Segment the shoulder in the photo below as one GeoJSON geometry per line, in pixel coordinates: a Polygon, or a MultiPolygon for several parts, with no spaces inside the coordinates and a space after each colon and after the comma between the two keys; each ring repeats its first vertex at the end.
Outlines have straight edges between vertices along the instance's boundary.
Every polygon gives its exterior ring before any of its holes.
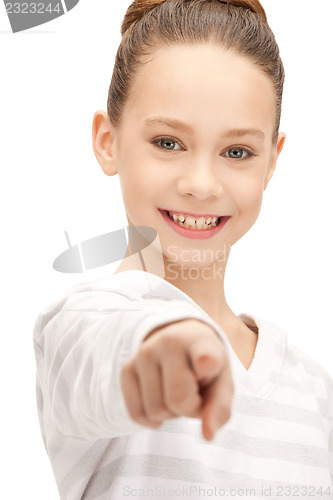
{"type": "MultiPolygon", "coordinates": [[[[140,311],[144,314],[152,313],[156,316],[160,312],[167,313],[169,310],[169,315],[177,318],[184,315],[201,318],[203,313],[197,305],[188,297],[176,288],[157,276],[143,271],[135,270],[128,270],[123,272],[84,282],[79,283],[67,289],[65,297],[61,299],[61,313],[66,313],[66,317],[71,318],[69,313],[84,313],[84,318],[90,319],[95,312],[109,313],[113,312],[126,313],[130,311],[140,311]]],[[[54,303],[50,306],[54,313],[54,303]]]]}
{"type": "Polygon", "coordinates": [[[119,273],[119,274],[77,283],[69,287],[61,296],[46,304],[39,312],[36,319],[34,330],[38,332],[44,329],[47,324],[55,320],[57,316],[65,312],[89,312],[121,307],[128,303],[140,301],[145,290],[143,282],[139,280],[135,280],[126,273],[119,273]],[[127,275],[125,280],[122,275],[127,275]],[[133,284],[136,283],[136,288],[133,284]]]}
{"type": "Polygon", "coordinates": [[[287,343],[285,357],[283,367],[283,373],[293,385],[304,392],[311,398],[317,402],[316,404],[323,417],[328,418],[331,422],[333,419],[333,378],[321,364],[310,355],[292,344],[287,343]]]}
{"type": "Polygon", "coordinates": [[[134,301],[136,302],[142,300],[152,287],[144,272],[136,271],[126,271],[109,275],[99,278],[95,278],[85,282],[80,282],[72,286],[66,291],[65,296],[66,306],[72,307],[80,305],[83,307],[95,302],[97,309],[110,306],[110,304],[119,305],[134,301]]]}
{"type": "Polygon", "coordinates": [[[158,289],[164,280],[153,274],[137,270],[128,270],[122,272],[116,273],[86,282],[75,285],[67,291],[67,295],[75,293],[82,293],[91,291],[96,292],[111,292],[126,296],[130,299],[135,299],[141,296],[148,295],[158,295],[158,289]]]}
{"type": "Polygon", "coordinates": [[[326,369],[308,353],[304,351],[289,341],[289,335],[287,331],[279,327],[274,323],[262,319],[255,316],[251,317],[255,320],[255,324],[259,326],[259,331],[263,332],[266,342],[275,343],[280,349],[280,353],[283,358],[283,367],[285,372],[288,372],[297,378],[297,375],[306,374],[310,377],[320,378],[329,386],[333,389],[333,379],[326,369]]]}
{"type": "Polygon", "coordinates": [[[296,372],[301,373],[307,374],[310,378],[314,378],[321,379],[333,392],[333,378],[324,367],[309,354],[299,348],[291,343],[288,342],[286,346],[285,363],[287,369],[292,370],[296,375],[296,372]]]}
{"type": "Polygon", "coordinates": [[[333,418],[333,378],[323,366],[308,353],[304,351],[289,341],[289,333],[275,324],[252,315],[252,320],[259,326],[259,330],[263,335],[263,343],[266,353],[271,351],[274,355],[274,359],[279,360],[279,367],[274,373],[275,380],[278,386],[283,386],[307,397],[317,401],[317,405],[323,410],[323,414],[330,413],[331,418],[333,418]]]}

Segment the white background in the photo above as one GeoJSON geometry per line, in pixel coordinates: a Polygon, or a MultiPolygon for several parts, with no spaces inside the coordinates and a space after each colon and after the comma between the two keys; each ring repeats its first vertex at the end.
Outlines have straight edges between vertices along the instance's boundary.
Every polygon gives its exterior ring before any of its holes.
{"type": "MultiPolygon", "coordinates": [[[[38,311],[60,297],[71,284],[89,279],[89,275],[67,275],[58,273],[52,269],[53,259],[67,247],[64,231],[68,231],[72,244],[127,225],[118,178],[105,176],[95,158],[91,147],[91,122],[96,109],[106,109],[107,92],[111,78],[116,50],[120,41],[120,25],[129,2],[95,1],[81,0],[77,7],[57,20],[25,32],[12,34],[2,3],[0,7],[0,35],[1,77],[0,81],[1,253],[2,312],[1,361],[2,452],[7,466],[2,469],[1,497],[7,500],[29,498],[36,500],[57,500],[58,496],[50,465],[41,438],[35,402],[35,365],[32,338],[32,330],[38,311]]],[[[331,259],[332,252],[333,174],[332,128],[332,28],[333,0],[322,0],[318,3],[308,0],[263,0],[269,21],[279,43],[286,71],[286,79],[281,129],[287,133],[287,141],[274,176],[264,194],[262,211],[256,224],[233,249],[227,274],[226,291],[230,305],[236,313],[250,312],[277,324],[288,332],[290,341],[322,364],[333,377],[331,312],[333,271],[331,259]]]]}

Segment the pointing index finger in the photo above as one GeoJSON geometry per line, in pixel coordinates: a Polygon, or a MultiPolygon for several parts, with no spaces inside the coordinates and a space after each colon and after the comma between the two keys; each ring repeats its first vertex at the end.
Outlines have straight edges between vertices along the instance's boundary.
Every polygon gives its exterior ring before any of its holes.
{"type": "Polygon", "coordinates": [[[231,415],[232,402],[234,391],[231,369],[229,361],[227,360],[220,374],[208,385],[201,390],[202,400],[201,418],[202,420],[202,432],[205,439],[212,440],[216,431],[230,419],[231,415]]]}

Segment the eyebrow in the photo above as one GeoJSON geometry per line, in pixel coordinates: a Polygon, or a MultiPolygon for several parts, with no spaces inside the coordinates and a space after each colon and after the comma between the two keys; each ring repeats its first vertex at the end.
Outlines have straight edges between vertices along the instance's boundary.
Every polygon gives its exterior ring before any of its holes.
{"type": "MultiPolygon", "coordinates": [[[[166,117],[155,117],[153,118],[148,118],[144,121],[144,125],[152,127],[158,125],[163,125],[189,133],[193,131],[192,127],[185,123],[179,120],[166,117]]],[[[246,128],[242,129],[235,128],[229,130],[223,135],[227,137],[241,137],[247,135],[253,135],[259,138],[264,138],[265,136],[264,132],[259,129],[246,128]]]]}

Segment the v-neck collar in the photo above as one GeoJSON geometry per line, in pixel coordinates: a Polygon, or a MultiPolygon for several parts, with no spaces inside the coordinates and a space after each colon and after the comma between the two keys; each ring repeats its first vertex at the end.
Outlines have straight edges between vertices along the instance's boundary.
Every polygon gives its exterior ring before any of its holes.
{"type": "Polygon", "coordinates": [[[253,359],[250,367],[246,369],[234,351],[225,333],[217,323],[190,297],[185,293],[167,281],[154,274],[141,270],[127,270],[113,275],[112,279],[118,280],[119,279],[128,286],[132,292],[136,291],[145,297],[156,297],[164,299],[180,299],[190,303],[204,315],[210,323],[214,323],[214,326],[221,335],[227,345],[235,386],[252,396],[261,397],[271,388],[281,370],[282,365],[287,342],[287,333],[282,330],[275,325],[249,313],[241,313],[238,317],[247,325],[257,326],[258,330],[258,339],[253,359]],[[132,279],[136,274],[138,279],[132,279]]]}

